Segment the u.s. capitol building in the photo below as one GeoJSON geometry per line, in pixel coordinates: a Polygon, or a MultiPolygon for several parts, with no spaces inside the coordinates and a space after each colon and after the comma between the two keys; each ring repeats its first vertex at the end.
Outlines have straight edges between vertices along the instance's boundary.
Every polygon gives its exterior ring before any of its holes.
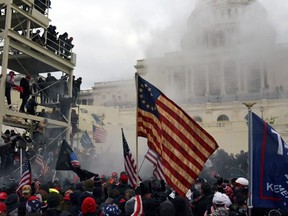
{"type": "MultiPolygon", "coordinates": [[[[248,150],[247,108],[242,103],[247,102],[258,102],[252,109],[255,113],[269,122],[281,134],[284,139],[288,141],[288,113],[287,108],[288,84],[288,46],[276,42],[277,33],[269,22],[267,11],[257,0],[199,0],[187,21],[187,29],[181,40],[181,49],[156,58],[138,60],[135,66],[137,72],[163,92],[185,110],[209,132],[214,136],[220,146],[229,152],[238,153],[241,149],[248,150]]],[[[114,108],[117,122],[108,122],[112,124],[118,124],[134,130],[136,119],[136,96],[135,81],[132,80],[96,83],[92,89],[81,92],[79,100],[81,105],[90,105],[114,108]]]]}

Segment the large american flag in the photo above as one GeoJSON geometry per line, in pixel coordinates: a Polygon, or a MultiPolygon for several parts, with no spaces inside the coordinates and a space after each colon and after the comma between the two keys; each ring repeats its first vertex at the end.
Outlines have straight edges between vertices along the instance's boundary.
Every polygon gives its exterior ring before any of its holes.
{"type": "Polygon", "coordinates": [[[93,139],[94,139],[96,143],[104,143],[106,139],[107,135],[107,131],[101,126],[102,127],[95,125],[93,125],[93,139]]]}
{"type": "Polygon", "coordinates": [[[121,129],[122,131],[122,137],[123,147],[124,161],[124,165],[125,171],[128,175],[128,178],[132,186],[135,187],[137,186],[138,179],[137,178],[137,172],[135,160],[134,160],[131,152],[130,151],[128,144],[124,135],[123,129],[121,129]]]}
{"type": "Polygon", "coordinates": [[[138,107],[137,111],[138,115],[137,124],[137,130],[138,136],[147,137],[148,147],[161,156],[166,181],[178,194],[185,196],[186,193],[200,173],[206,161],[210,156],[218,147],[217,143],[211,135],[210,135],[201,127],[183,110],[176,104],[168,98],[157,88],[139,76],[137,76],[138,84],[138,107]]]}
{"type": "Polygon", "coordinates": [[[28,159],[23,163],[23,169],[21,178],[17,188],[16,191],[19,197],[23,196],[22,195],[22,187],[25,185],[31,185],[32,181],[32,176],[30,163],[28,159]]]}
{"type": "Polygon", "coordinates": [[[149,148],[147,151],[147,152],[144,157],[150,162],[151,162],[154,168],[153,172],[153,176],[157,179],[166,181],[164,173],[164,169],[162,164],[162,160],[160,156],[155,152],[153,151],[149,148]]]}

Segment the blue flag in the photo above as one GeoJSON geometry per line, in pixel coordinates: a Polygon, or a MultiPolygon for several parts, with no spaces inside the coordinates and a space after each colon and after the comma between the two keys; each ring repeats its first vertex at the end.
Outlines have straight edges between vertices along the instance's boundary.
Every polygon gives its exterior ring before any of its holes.
{"type": "Polygon", "coordinates": [[[252,122],[253,158],[252,167],[253,171],[252,176],[252,203],[253,207],[266,208],[287,208],[288,202],[288,147],[279,134],[268,124],[255,114],[252,112],[252,122]]]}
{"type": "Polygon", "coordinates": [[[86,149],[93,148],[94,146],[92,141],[89,136],[87,131],[85,131],[82,136],[80,140],[80,144],[81,143],[83,148],[86,149]]]}

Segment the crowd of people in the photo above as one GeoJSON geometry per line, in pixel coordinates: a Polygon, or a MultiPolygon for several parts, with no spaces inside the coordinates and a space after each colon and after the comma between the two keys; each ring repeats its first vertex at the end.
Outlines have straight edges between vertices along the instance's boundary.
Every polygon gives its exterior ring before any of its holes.
{"type": "MultiPolygon", "coordinates": [[[[247,202],[249,181],[243,177],[236,178],[229,180],[221,178],[217,179],[214,184],[210,184],[203,178],[199,177],[191,186],[191,188],[185,197],[180,196],[162,180],[150,179],[140,182],[139,186],[135,188],[130,185],[128,181],[128,176],[124,171],[119,174],[114,172],[109,176],[95,174],[91,177],[80,182],[78,178],[68,179],[61,181],[57,179],[49,181],[41,181],[35,178],[31,184],[25,185],[16,193],[18,187],[17,183],[12,181],[4,187],[0,189],[0,212],[7,213],[2,215],[17,215],[22,216],[27,215],[48,215],[52,216],[56,215],[79,216],[128,216],[132,215],[161,216],[248,216],[248,210],[247,202]]],[[[263,216],[267,215],[271,209],[252,209],[252,215],[259,216],[263,216]]],[[[288,215],[282,210],[278,209],[279,215],[288,215]]]]}
{"type": "MultiPolygon", "coordinates": [[[[42,176],[41,170],[35,159],[30,160],[34,179],[33,183],[22,188],[22,195],[20,196],[15,192],[18,186],[17,182],[6,183],[0,192],[0,203],[2,194],[7,215],[78,215],[119,215],[124,216],[132,215],[135,210],[136,195],[140,195],[142,199],[143,211],[145,216],[194,216],[219,215],[228,216],[241,215],[246,216],[248,211],[247,203],[249,182],[247,178],[247,152],[242,151],[237,155],[229,154],[220,148],[210,159],[210,165],[206,165],[199,178],[191,184],[191,189],[187,192],[186,197],[181,197],[162,180],[157,180],[150,178],[148,174],[136,189],[129,184],[127,174],[122,171],[118,177],[118,173],[114,172],[110,175],[104,174],[93,174],[93,176],[84,176],[80,177],[77,172],[70,171],[68,175],[57,175],[58,179],[54,179],[52,171],[56,164],[58,148],[51,146],[45,150],[44,158],[51,171],[42,176]],[[235,173],[226,173],[236,171],[235,173]],[[238,168],[241,172],[237,171],[238,168]]],[[[16,135],[14,131],[7,132],[3,138],[11,142],[15,145],[15,139],[11,139],[16,135]]],[[[253,215],[268,215],[269,209],[253,209],[253,215]]],[[[32,158],[36,151],[30,144],[25,153],[27,157],[32,158]]],[[[6,155],[0,147],[2,166],[2,155],[6,155]]],[[[7,167],[1,166],[1,175],[7,167]]],[[[81,152],[77,152],[78,158],[86,158],[81,156],[81,152]]],[[[43,133],[40,128],[38,132],[43,133]]],[[[84,164],[90,161],[83,161],[84,164]]]]}
{"type": "MultiPolygon", "coordinates": [[[[11,92],[12,89],[19,91],[22,102],[18,112],[27,113],[31,115],[36,115],[39,111],[37,113],[37,106],[40,104],[44,106],[47,104],[55,104],[52,114],[52,119],[64,121],[67,121],[67,119],[70,107],[76,105],[79,93],[81,89],[82,79],[81,77],[76,79],[73,75],[72,86],[72,97],[68,96],[68,76],[62,76],[59,80],[54,76],[48,73],[46,79],[40,76],[37,81],[32,84],[31,83],[32,76],[28,75],[21,78],[19,86],[14,83],[16,75],[14,71],[11,71],[7,74],[5,91],[5,95],[9,109],[12,109],[11,92]],[[41,98],[40,99],[40,103],[37,102],[37,97],[41,98]]],[[[43,109],[40,114],[41,116],[43,109]]]]}

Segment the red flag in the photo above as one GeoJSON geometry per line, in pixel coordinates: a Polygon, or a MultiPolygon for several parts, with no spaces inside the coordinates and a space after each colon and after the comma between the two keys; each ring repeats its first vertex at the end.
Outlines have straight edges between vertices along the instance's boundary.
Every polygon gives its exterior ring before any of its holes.
{"type": "Polygon", "coordinates": [[[25,185],[31,185],[32,181],[32,179],[31,168],[30,163],[28,159],[24,162],[23,167],[23,169],[21,178],[17,188],[16,191],[19,197],[22,197],[22,187],[25,185]]]}
{"type": "Polygon", "coordinates": [[[124,135],[123,129],[121,129],[122,131],[122,139],[123,145],[124,163],[125,171],[128,175],[128,178],[132,186],[136,188],[138,180],[137,177],[136,165],[135,160],[134,160],[131,152],[130,151],[128,144],[124,135]]]}
{"type": "Polygon", "coordinates": [[[181,195],[184,196],[200,173],[206,161],[210,156],[218,147],[216,141],[183,110],[176,104],[168,98],[157,88],[139,76],[138,77],[138,111],[137,128],[138,136],[146,137],[148,142],[148,147],[161,156],[166,181],[173,189],[181,195]]]}

